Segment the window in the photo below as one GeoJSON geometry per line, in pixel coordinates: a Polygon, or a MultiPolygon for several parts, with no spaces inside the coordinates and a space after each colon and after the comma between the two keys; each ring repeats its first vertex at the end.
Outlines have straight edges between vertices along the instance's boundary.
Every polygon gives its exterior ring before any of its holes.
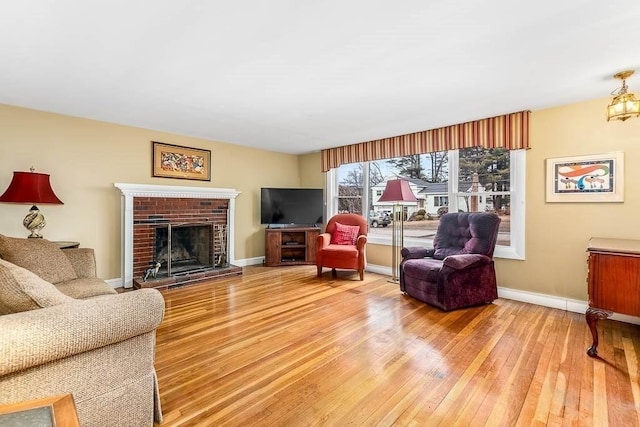
{"type": "Polygon", "coordinates": [[[355,163],[353,164],[345,165],[337,170],[335,186],[330,187],[335,190],[334,192],[337,202],[334,210],[328,210],[329,216],[338,213],[356,213],[362,215],[364,211],[363,206],[367,203],[363,201],[365,188],[364,183],[364,179],[368,174],[368,163],[355,163]]]}
{"type": "MultiPolygon", "coordinates": [[[[410,186],[418,201],[404,206],[405,217],[404,228],[404,242],[406,246],[415,245],[430,246],[437,229],[439,217],[448,211],[475,212],[496,212],[502,219],[495,253],[497,257],[524,259],[524,228],[525,150],[490,149],[479,147],[431,153],[384,160],[344,165],[327,173],[328,202],[327,211],[329,216],[338,212],[363,213],[362,206],[369,206],[364,211],[384,212],[393,210],[393,204],[378,201],[384,190],[387,179],[394,179],[399,176],[409,180],[410,186]]],[[[369,242],[377,244],[391,244],[391,227],[371,227],[369,231],[369,242]]]]}
{"type": "Polygon", "coordinates": [[[434,196],[434,206],[438,206],[436,207],[443,206],[448,206],[448,196],[434,196]]]}

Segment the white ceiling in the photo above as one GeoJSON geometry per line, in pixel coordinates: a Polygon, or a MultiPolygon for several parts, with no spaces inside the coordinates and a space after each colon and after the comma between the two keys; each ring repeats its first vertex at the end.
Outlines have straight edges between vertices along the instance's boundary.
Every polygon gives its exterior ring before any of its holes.
{"type": "Polygon", "coordinates": [[[533,110],[606,96],[620,84],[611,75],[628,68],[639,72],[628,80],[630,91],[640,92],[640,0],[482,0],[333,0],[321,1],[299,0],[1,0],[0,5],[0,103],[9,104],[289,153],[300,153],[418,131],[526,109],[533,110]]]}

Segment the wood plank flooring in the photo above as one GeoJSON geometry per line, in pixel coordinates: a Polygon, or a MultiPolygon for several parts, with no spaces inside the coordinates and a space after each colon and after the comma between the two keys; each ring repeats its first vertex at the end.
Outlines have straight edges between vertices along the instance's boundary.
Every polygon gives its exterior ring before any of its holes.
{"type": "Polygon", "coordinates": [[[355,274],[339,271],[337,279],[332,279],[328,270],[322,278],[316,278],[314,266],[272,268],[247,266],[243,275],[163,291],[166,303],[166,316],[157,333],[156,364],[165,426],[478,426],[565,425],[588,426],[640,426],[640,326],[607,320],[599,322],[600,342],[598,359],[589,358],[585,351],[592,341],[583,315],[502,299],[490,305],[445,313],[402,294],[388,277],[366,272],[364,282],[355,274]]]}

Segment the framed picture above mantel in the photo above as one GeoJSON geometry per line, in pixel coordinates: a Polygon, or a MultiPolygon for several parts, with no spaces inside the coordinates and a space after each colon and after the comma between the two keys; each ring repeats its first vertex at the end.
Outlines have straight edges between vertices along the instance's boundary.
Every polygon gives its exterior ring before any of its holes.
{"type": "Polygon", "coordinates": [[[546,202],[624,202],[624,152],[612,152],[610,153],[554,158],[546,159],[546,202]]]}
{"type": "Polygon", "coordinates": [[[184,179],[207,181],[211,181],[211,151],[209,150],[192,148],[159,142],[152,141],[152,156],[153,160],[152,171],[152,177],[158,177],[184,179]]]}

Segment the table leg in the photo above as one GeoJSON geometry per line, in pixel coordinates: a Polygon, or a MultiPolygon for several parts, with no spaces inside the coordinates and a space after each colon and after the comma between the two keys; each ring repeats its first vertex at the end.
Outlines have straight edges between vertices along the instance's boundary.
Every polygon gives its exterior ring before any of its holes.
{"type": "Polygon", "coordinates": [[[589,307],[585,313],[585,317],[591,333],[593,340],[592,346],[587,350],[587,354],[591,357],[597,357],[597,347],[599,342],[598,337],[597,326],[597,321],[603,319],[610,317],[613,313],[610,311],[589,307]]]}

